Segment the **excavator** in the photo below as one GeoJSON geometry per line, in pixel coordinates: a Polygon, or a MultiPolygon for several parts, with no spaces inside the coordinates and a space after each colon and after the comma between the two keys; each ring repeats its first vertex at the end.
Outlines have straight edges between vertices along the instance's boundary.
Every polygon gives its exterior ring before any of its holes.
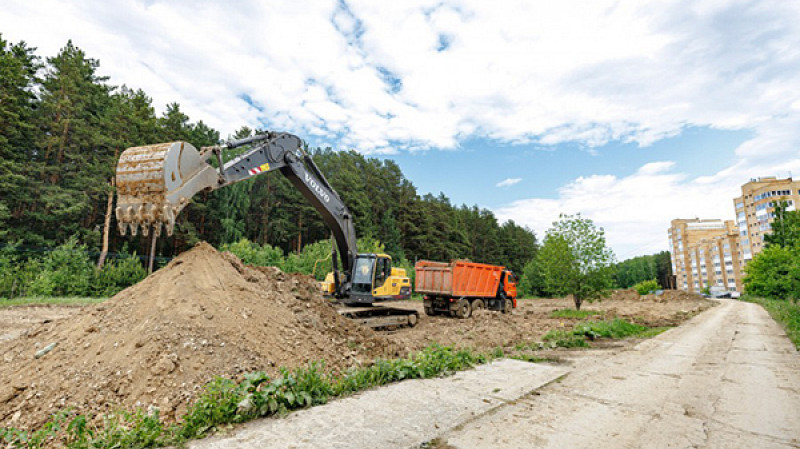
{"type": "Polygon", "coordinates": [[[198,149],[186,142],[171,142],[128,148],[121,154],[116,168],[117,204],[115,212],[120,233],[161,235],[162,229],[172,236],[177,215],[186,207],[194,195],[202,191],[212,191],[277,170],[291,182],[320,214],[332,233],[332,271],[321,285],[341,306],[336,309],[342,315],[372,328],[387,328],[416,325],[419,315],[417,311],[384,306],[375,303],[408,297],[411,283],[403,270],[392,266],[391,257],[385,254],[358,253],[355,229],[350,211],[303,147],[301,139],[291,134],[279,132],[269,132],[198,149]],[[223,152],[248,145],[250,149],[223,164],[223,152]],[[216,162],[216,167],[208,162],[212,157],[216,162]]]}

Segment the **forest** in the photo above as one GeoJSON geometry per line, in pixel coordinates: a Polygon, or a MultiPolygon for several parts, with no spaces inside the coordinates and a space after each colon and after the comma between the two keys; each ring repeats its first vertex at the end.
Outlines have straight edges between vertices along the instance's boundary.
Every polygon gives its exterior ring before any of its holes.
{"type": "MultiPolygon", "coordinates": [[[[69,247],[83,248],[95,257],[101,250],[106,219],[110,219],[109,248],[111,257],[118,253],[146,255],[151,245],[148,237],[119,236],[113,215],[114,171],[118,155],[128,147],[182,139],[198,147],[220,143],[222,135],[202,121],[189,118],[177,103],[168,104],[162,114],[157,114],[151,98],[142,89],[113,85],[109,79],[99,74],[100,63],[69,41],[55,56],[43,58],[24,42],[11,43],[0,37],[0,243],[25,258],[25,254],[41,255],[69,241],[69,247]]],[[[474,205],[454,205],[445,194],[420,194],[393,160],[372,158],[348,149],[306,148],[354,215],[358,238],[379,242],[388,254],[408,264],[420,259],[448,260],[458,258],[505,265],[519,272],[537,251],[537,239],[532,230],[509,221],[501,224],[492,212],[474,205]]],[[[202,239],[217,247],[243,241],[280,249],[284,254],[299,253],[306,245],[329,239],[330,233],[317,213],[283,176],[273,172],[208,194],[199,194],[179,217],[174,236],[158,238],[156,255],[164,262],[202,239]]],[[[240,138],[261,131],[243,127],[227,138],[240,138]]]]}

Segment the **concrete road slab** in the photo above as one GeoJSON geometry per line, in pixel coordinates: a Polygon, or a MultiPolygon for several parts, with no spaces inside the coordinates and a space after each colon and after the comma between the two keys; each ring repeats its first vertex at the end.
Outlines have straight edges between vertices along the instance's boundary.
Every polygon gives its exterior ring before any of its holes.
{"type": "Polygon", "coordinates": [[[561,382],[552,384],[521,400],[497,409],[475,426],[459,428],[442,436],[448,448],[593,448],[800,448],[800,356],[781,329],[762,308],[754,304],[726,300],[683,325],[626,351],[573,371],[561,382]]]}
{"type": "Polygon", "coordinates": [[[310,409],[295,412],[283,419],[265,419],[250,423],[235,431],[233,435],[213,437],[191,443],[189,447],[197,449],[248,448],[413,448],[492,410],[526,395],[565,374],[567,370],[563,368],[504,359],[444,378],[406,381],[366,392],[310,409]]]}

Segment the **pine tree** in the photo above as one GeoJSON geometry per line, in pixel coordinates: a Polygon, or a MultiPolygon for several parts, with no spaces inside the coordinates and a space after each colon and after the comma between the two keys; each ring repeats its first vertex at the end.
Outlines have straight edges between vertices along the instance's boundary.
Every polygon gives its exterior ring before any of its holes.
{"type": "Polygon", "coordinates": [[[34,49],[30,48],[23,42],[11,45],[0,36],[0,238],[11,240],[30,238],[23,217],[28,205],[28,194],[34,185],[28,176],[35,148],[30,144],[35,140],[37,131],[32,120],[37,104],[34,87],[38,81],[35,73],[40,67],[39,59],[33,54],[34,49]]]}

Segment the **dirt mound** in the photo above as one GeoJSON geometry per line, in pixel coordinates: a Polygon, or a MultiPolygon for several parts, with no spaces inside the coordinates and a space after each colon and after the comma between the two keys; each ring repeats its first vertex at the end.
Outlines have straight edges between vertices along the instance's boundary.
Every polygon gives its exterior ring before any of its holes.
{"type": "Polygon", "coordinates": [[[640,296],[636,290],[631,288],[632,289],[615,290],[611,296],[610,299],[619,301],[638,300],[640,299],[640,296]]]}
{"type": "Polygon", "coordinates": [[[260,370],[275,373],[280,366],[292,367],[323,358],[330,368],[339,369],[373,360],[377,356],[393,355],[396,349],[385,338],[342,317],[318,294],[315,282],[307,276],[286,274],[276,269],[245,266],[232,254],[221,254],[208,244],[201,243],[140,283],[127,289],[100,305],[87,308],[82,313],[35,327],[6,347],[0,348],[0,426],[35,427],[45,421],[52,412],[72,406],[79,412],[94,414],[119,408],[156,406],[168,420],[180,417],[188,404],[209,380],[216,376],[235,377],[245,372],[260,370]]]}

